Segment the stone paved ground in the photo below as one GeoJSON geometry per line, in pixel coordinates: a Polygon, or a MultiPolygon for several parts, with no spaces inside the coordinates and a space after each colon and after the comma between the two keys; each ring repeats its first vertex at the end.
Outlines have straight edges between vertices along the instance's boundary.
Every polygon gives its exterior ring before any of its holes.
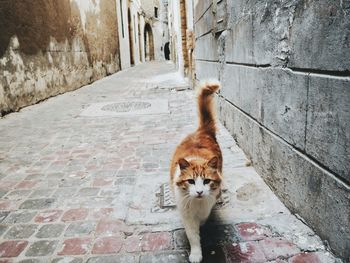
{"type": "MultiPolygon", "coordinates": [[[[59,96],[0,119],[0,262],[108,263],[113,262],[187,262],[188,246],[179,217],[174,209],[159,207],[159,187],[168,181],[169,160],[176,144],[189,132],[194,130],[197,122],[193,91],[184,90],[184,82],[175,74],[171,64],[155,62],[141,65],[106,78],[76,91],[59,96]],[[120,104],[106,107],[107,111],[92,110],[85,115],[81,113],[94,103],[135,101],[138,108],[149,104],[139,104],[140,100],[146,100],[154,106],[127,115],[111,116],[97,116],[104,113],[113,115],[113,108],[127,110],[130,105],[120,104]]],[[[221,126],[218,138],[224,153],[225,192],[223,200],[216,208],[210,221],[202,230],[202,241],[204,249],[204,262],[299,262],[340,262],[329,253],[318,236],[309,228],[288,211],[263,182],[252,167],[246,166],[245,156],[225,129],[221,126]]]]}

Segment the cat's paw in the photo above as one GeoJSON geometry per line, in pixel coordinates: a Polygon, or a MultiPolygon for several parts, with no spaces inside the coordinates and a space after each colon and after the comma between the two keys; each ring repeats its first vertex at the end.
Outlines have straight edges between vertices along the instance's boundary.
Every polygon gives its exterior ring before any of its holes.
{"type": "Polygon", "coordinates": [[[191,251],[191,253],[189,257],[189,261],[192,263],[200,263],[202,260],[202,255],[201,251],[191,251]]]}

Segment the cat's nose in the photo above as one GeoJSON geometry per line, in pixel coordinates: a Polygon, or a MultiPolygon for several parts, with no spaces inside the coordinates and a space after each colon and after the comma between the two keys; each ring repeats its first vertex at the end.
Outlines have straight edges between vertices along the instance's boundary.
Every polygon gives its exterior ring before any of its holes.
{"type": "Polygon", "coordinates": [[[197,191],[197,193],[200,197],[202,195],[203,191],[197,191]]]}

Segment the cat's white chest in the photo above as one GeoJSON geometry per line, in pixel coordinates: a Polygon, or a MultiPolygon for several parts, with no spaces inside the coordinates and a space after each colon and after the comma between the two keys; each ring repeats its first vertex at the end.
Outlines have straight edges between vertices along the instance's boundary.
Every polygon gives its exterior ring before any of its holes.
{"type": "Polygon", "coordinates": [[[175,197],[177,205],[177,207],[180,212],[185,220],[188,219],[198,221],[202,224],[206,221],[210,214],[215,202],[214,198],[197,199],[195,198],[189,199],[185,196],[177,189],[175,192],[175,197]]]}

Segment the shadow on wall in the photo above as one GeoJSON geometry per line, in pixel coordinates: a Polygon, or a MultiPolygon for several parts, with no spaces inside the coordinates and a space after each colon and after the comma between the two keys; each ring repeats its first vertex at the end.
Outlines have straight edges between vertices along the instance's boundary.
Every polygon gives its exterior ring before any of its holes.
{"type": "Polygon", "coordinates": [[[116,56],[118,49],[116,18],[114,1],[101,1],[99,7],[103,15],[96,13],[90,11],[86,12],[86,24],[82,25],[81,15],[79,7],[75,1],[63,0],[2,0],[0,6],[0,57],[4,56],[12,37],[17,36],[21,52],[27,55],[34,55],[41,51],[44,53],[48,50],[51,39],[53,38],[59,43],[64,43],[67,39],[70,47],[74,38],[79,37],[83,42],[88,58],[90,64],[96,60],[111,61],[111,55],[116,56]],[[111,38],[116,41],[110,41],[111,38]]]}
{"type": "Polygon", "coordinates": [[[20,46],[21,51],[26,54],[31,55],[38,53],[40,51],[45,51],[49,45],[51,36],[59,42],[64,42],[67,38],[70,42],[74,34],[71,32],[74,28],[70,30],[71,26],[70,24],[71,8],[69,0],[62,0],[58,1],[54,0],[38,0],[34,1],[30,0],[7,0],[1,1],[0,12],[0,57],[3,57],[13,36],[17,36],[20,46]]]}

